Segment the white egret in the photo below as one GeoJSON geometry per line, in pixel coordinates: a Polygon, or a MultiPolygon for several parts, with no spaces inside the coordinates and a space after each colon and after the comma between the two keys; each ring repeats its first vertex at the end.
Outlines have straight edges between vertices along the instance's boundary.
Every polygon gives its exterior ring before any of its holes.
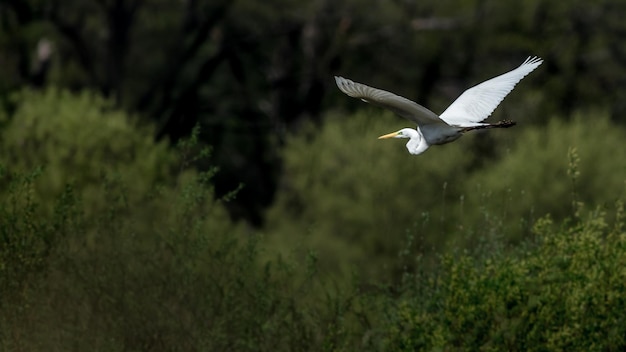
{"type": "Polygon", "coordinates": [[[493,124],[481,122],[489,117],[505,96],[509,94],[519,81],[539,66],[544,61],[537,57],[528,57],[518,68],[477,85],[465,91],[439,116],[428,109],[410,100],[387,91],[378,89],[340,77],[335,76],[336,83],[340,90],[347,95],[390,110],[399,115],[417,124],[417,129],[406,128],[379,137],[379,139],[392,138],[408,138],[407,148],[410,153],[416,155],[423,153],[432,145],[449,143],[461,137],[463,133],[476,129],[503,128],[514,126],[516,122],[505,120],[493,124]]]}

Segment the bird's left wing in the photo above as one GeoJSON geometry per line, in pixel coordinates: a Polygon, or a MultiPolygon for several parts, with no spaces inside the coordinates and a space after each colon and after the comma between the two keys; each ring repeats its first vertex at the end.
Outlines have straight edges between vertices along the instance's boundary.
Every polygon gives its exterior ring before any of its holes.
{"type": "Polygon", "coordinates": [[[335,76],[335,80],[338,87],[341,91],[349,96],[360,99],[364,101],[390,110],[401,116],[410,120],[419,125],[425,125],[437,123],[446,124],[435,113],[424,107],[406,98],[397,95],[390,92],[371,87],[342,77],[335,76]]]}
{"type": "Polygon", "coordinates": [[[471,126],[478,125],[490,115],[504,98],[508,95],[519,81],[539,66],[543,61],[537,57],[528,57],[519,67],[511,71],[486,81],[467,90],[458,97],[439,117],[450,125],[465,126],[471,126]]]}

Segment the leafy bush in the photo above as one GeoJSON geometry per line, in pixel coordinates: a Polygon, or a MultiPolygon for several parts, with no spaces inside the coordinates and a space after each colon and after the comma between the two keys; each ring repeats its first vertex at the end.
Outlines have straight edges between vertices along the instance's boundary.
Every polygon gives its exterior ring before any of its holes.
{"type": "Polygon", "coordinates": [[[211,182],[215,170],[200,174],[186,169],[196,159],[197,135],[173,150],[152,142],[146,130],[133,127],[125,113],[109,109],[104,101],[94,95],[50,91],[42,93],[25,92],[2,137],[6,163],[0,170],[0,283],[0,350],[85,351],[159,351],[220,350],[255,351],[344,349],[358,341],[357,324],[349,317],[353,293],[335,294],[315,282],[314,256],[294,261],[261,259],[259,237],[250,235],[229,220],[222,203],[228,199],[215,199],[211,182]],[[313,284],[327,294],[325,298],[311,297],[313,284]],[[37,163],[45,164],[44,171],[22,172],[37,163]],[[79,131],[84,116],[89,133],[79,131]]]}
{"type": "Polygon", "coordinates": [[[80,200],[71,197],[72,189],[62,195],[52,215],[33,217],[28,213],[37,206],[29,202],[27,192],[9,190],[10,200],[2,203],[4,209],[18,209],[25,204],[25,209],[1,213],[0,222],[3,238],[1,264],[3,284],[0,305],[0,339],[3,350],[143,350],[147,351],[194,350],[290,350],[289,346],[316,342],[312,327],[295,301],[303,281],[292,282],[286,262],[276,267],[259,267],[257,242],[254,237],[241,237],[225,217],[225,213],[213,198],[211,189],[200,176],[196,181],[182,182],[175,198],[167,192],[156,191],[145,201],[141,210],[130,207],[122,201],[127,191],[121,182],[114,181],[102,186],[108,189],[107,208],[95,218],[80,211],[80,200]],[[143,212],[152,213],[151,226],[145,226],[143,212]],[[171,207],[162,209],[163,201],[167,201],[171,207]],[[59,221],[65,226],[54,226],[59,221]],[[283,334],[291,329],[294,334],[283,334]]]}
{"type": "MultiPolygon", "coordinates": [[[[12,294],[16,294],[14,304],[19,302],[19,294],[24,287],[31,275],[43,270],[47,265],[47,260],[65,227],[68,220],[65,213],[47,221],[41,221],[37,213],[38,207],[34,199],[33,181],[40,175],[40,170],[36,170],[29,174],[23,175],[11,174],[0,164],[0,181],[11,179],[8,183],[7,190],[0,199],[0,305],[4,304],[12,294]]],[[[72,193],[69,189],[60,196],[65,204],[59,207],[58,211],[65,211],[71,202],[72,193]]]]}
{"type": "Polygon", "coordinates": [[[546,133],[554,147],[529,156],[544,132],[530,128],[504,153],[491,156],[492,163],[477,163],[467,149],[482,138],[480,134],[430,151],[422,157],[412,157],[404,151],[402,142],[376,142],[372,131],[386,131],[384,117],[359,114],[347,119],[332,118],[318,133],[293,137],[287,147],[284,182],[263,237],[231,222],[212,188],[213,169],[201,174],[187,168],[206,153],[198,152],[196,136],[174,148],[155,143],[121,111],[112,110],[96,95],[49,92],[25,92],[1,137],[3,152],[0,179],[0,349],[61,351],[146,350],[324,351],[445,349],[524,350],[567,349],[623,350],[625,332],[623,326],[626,236],[622,202],[607,216],[603,210],[624,191],[619,152],[589,160],[597,152],[621,141],[622,131],[599,119],[582,134],[583,122],[553,123],[546,133]],[[512,248],[506,223],[524,219],[526,209],[501,195],[516,194],[507,190],[506,173],[517,174],[532,159],[541,171],[564,178],[524,177],[531,196],[543,190],[560,199],[537,203],[537,209],[554,214],[535,223],[533,235],[512,248]],[[91,132],[108,138],[73,138],[76,133],[52,133],[68,122],[75,129],[82,114],[90,115],[91,132]],[[470,237],[483,239],[470,249],[431,254],[470,237]],[[117,150],[108,144],[115,135],[124,135],[129,145],[117,150]],[[37,138],[38,128],[19,129],[20,117],[49,132],[37,138]],[[593,172],[606,173],[603,190],[593,172]],[[589,213],[582,201],[601,204],[589,213]],[[88,150],[92,158],[69,156],[88,150]],[[346,276],[350,270],[367,276],[346,276]],[[471,184],[486,181],[483,189],[471,184]],[[602,135],[603,139],[575,137],[602,135]],[[59,111],[53,117],[42,112],[59,111]]]}
{"type": "MultiPolygon", "coordinates": [[[[546,126],[519,129],[519,135],[508,152],[499,160],[469,175],[465,187],[465,200],[467,205],[463,225],[480,231],[482,226],[491,228],[510,241],[518,241],[529,234],[533,223],[541,216],[548,213],[559,221],[571,215],[577,208],[571,202],[581,202],[585,204],[609,206],[626,194],[626,150],[618,147],[626,137],[626,131],[612,123],[603,112],[579,113],[570,121],[551,119],[546,126]]],[[[462,244],[464,239],[459,237],[458,242],[462,244]]]]}
{"type": "Polygon", "coordinates": [[[25,90],[14,95],[12,100],[16,110],[7,118],[7,125],[3,127],[0,143],[0,162],[10,167],[11,172],[27,173],[36,168],[43,167],[46,171],[46,177],[37,179],[33,186],[42,208],[50,208],[50,201],[65,188],[67,183],[71,183],[80,193],[84,211],[96,214],[104,204],[97,203],[105,199],[105,190],[100,187],[106,177],[124,179],[125,185],[137,192],[128,192],[129,196],[144,194],[157,184],[174,180],[174,171],[181,168],[165,143],[155,143],[153,129],[150,125],[139,127],[137,121],[122,111],[115,110],[110,102],[95,94],[88,92],[76,94],[52,88],[42,92],[25,90]]]}
{"type": "Polygon", "coordinates": [[[623,204],[618,202],[614,225],[607,224],[603,211],[595,210],[585,218],[577,218],[559,227],[548,217],[540,219],[535,226],[536,244],[519,248],[514,255],[498,251],[490,253],[450,255],[443,256],[442,271],[437,275],[417,275],[404,299],[400,300],[394,313],[390,315],[390,349],[399,351],[436,350],[534,351],[539,350],[623,350],[626,345],[624,318],[626,281],[626,237],[623,204]]]}
{"type": "Polygon", "coordinates": [[[142,351],[234,350],[238,351],[349,350],[354,346],[375,343],[361,340],[366,328],[354,316],[365,309],[359,294],[351,289],[343,292],[317,280],[314,255],[298,261],[273,260],[260,262],[261,247],[256,236],[242,236],[239,229],[228,222],[204,175],[181,183],[173,198],[168,192],[156,191],[144,202],[142,209],[132,208],[122,201],[128,191],[119,180],[101,186],[108,188],[107,208],[96,217],[86,215],[80,209],[81,203],[70,186],[61,195],[51,215],[29,216],[37,210],[24,189],[32,189],[32,178],[13,176],[20,186],[6,190],[10,196],[3,200],[0,215],[2,250],[0,254],[0,346],[5,350],[81,351],[85,349],[99,351],[135,350],[142,351]],[[153,214],[150,226],[145,226],[142,211],[153,214]],[[165,200],[171,207],[162,209],[165,200]]]}

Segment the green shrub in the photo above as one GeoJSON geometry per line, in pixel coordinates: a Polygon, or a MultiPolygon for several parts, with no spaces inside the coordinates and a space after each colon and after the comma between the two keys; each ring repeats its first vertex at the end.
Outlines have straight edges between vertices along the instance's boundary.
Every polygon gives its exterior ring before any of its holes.
{"type": "Polygon", "coordinates": [[[105,102],[95,95],[48,91],[43,93],[25,92],[2,137],[5,158],[0,169],[0,345],[2,351],[195,351],[238,351],[349,350],[360,341],[363,332],[352,313],[357,300],[351,289],[341,293],[328,284],[316,282],[315,256],[304,256],[295,260],[262,260],[260,237],[246,233],[243,228],[230,222],[222,203],[228,199],[215,199],[211,183],[215,169],[203,174],[186,169],[197,158],[197,135],[172,150],[154,142],[146,130],[134,127],[123,112],[111,110],[105,102]],[[90,132],[82,136],[79,128],[84,115],[90,132]],[[46,165],[42,170],[33,165],[46,165]]]}
{"type": "MultiPolygon", "coordinates": [[[[537,218],[549,213],[554,219],[559,221],[569,216],[575,211],[572,202],[581,202],[585,204],[609,206],[626,194],[626,149],[618,147],[626,137],[626,131],[610,122],[607,114],[590,112],[585,114],[579,113],[570,122],[552,118],[545,126],[523,127],[516,130],[519,135],[508,152],[499,160],[469,175],[465,187],[466,211],[462,224],[479,232],[482,226],[493,229],[510,241],[519,241],[527,235],[537,218]]],[[[465,240],[458,238],[459,245],[465,240]]]]}
{"type": "MultiPolygon", "coordinates": [[[[0,350],[84,351],[168,351],[172,350],[305,351],[481,349],[486,350],[622,350],[625,344],[623,323],[626,245],[625,221],[621,204],[607,216],[604,211],[623,191],[622,151],[595,155],[620,143],[623,132],[601,119],[587,127],[578,119],[571,123],[551,122],[547,130],[525,128],[509,149],[481,161],[470,152],[483,137],[480,133],[413,158],[405,151],[402,141],[378,142],[376,135],[395,129],[383,126],[390,117],[359,114],[349,118],[332,117],[319,131],[311,128],[289,140],[282,188],[262,236],[231,222],[211,186],[214,169],[202,174],[186,169],[197,159],[197,136],[175,148],[153,143],[149,131],[134,126],[126,114],[112,109],[96,95],[50,92],[24,92],[1,135],[0,200],[0,350]],[[65,122],[76,128],[82,115],[89,115],[91,132],[108,138],[74,138],[75,133],[55,133],[65,122]],[[523,226],[532,228],[534,215],[546,211],[553,215],[539,220],[527,240],[510,242],[523,226]],[[520,183],[537,202],[517,204],[517,191],[507,190],[520,183]],[[108,144],[119,134],[130,144],[118,149],[108,144]],[[37,138],[40,128],[16,128],[29,119],[46,132],[37,138]],[[536,144],[549,138],[550,148],[542,149],[536,144]],[[84,150],[92,157],[69,157],[84,150]],[[543,199],[541,192],[552,194],[555,199],[543,199]],[[589,212],[582,202],[598,207],[589,212]],[[524,174],[526,165],[538,168],[524,174]],[[526,206],[536,206],[530,217],[526,206]],[[476,240],[468,251],[467,240],[476,240]]],[[[506,134],[489,134],[497,140],[506,134]]]]}
{"type": "Polygon", "coordinates": [[[2,203],[4,209],[15,207],[15,211],[0,213],[0,226],[3,244],[0,260],[0,272],[3,286],[0,292],[0,349],[5,350],[54,351],[170,351],[211,350],[262,351],[325,350],[339,351],[376,343],[362,339],[369,327],[362,322],[368,309],[358,292],[352,288],[342,291],[317,280],[314,255],[302,260],[261,260],[259,237],[242,235],[241,230],[228,222],[205,177],[182,181],[175,193],[155,191],[144,202],[141,209],[129,207],[123,200],[128,191],[118,179],[101,186],[108,189],[107,208],[97,216],[88,216],[80,210],[81,204],[70,187],[61,195],[52,214],[34,217],[24,216],[34,204],[27,202],[27,193],[17,189],[7,190],[13,200],[2,203]],[[148,227],[143,212],[152,213],[152,219],[148,227]],[[47,243],[48,235],[55,239],[55,243],[47,243]]]}
{"type": "Polygon", "coordinates": [[[626,326],[624,322],[626,279],[626,237],[623,204],[619,202],[614,216],[615,222],[612,226],[605,221],[606,215],[600,210],[592,211],[587,218],[576,218],[557,227],[549,217],[540,219],[535,226],[536,244],[521,247],[512,254],[499,251],[443,256],[442,271],[436,275],[415,276],[412,288],[406,291],[406,297],[397,303],[397,309],[389,317],[389,349],[401,351],[428,350],[542,351],[547,350],[623,350],[626,345],[626,326]]]}
{"type": "Polygon", "coordinates": [[[34,193],[43,209],[50,209],[52,200],[70,183],[80,192],[84,211],[95,214],[102,209],[105,190],[100,186],[105,178],[123,178],[126,186],[137,192],[130,192],[129,196],[147,193],[154,185],[175,180],[174,173],[179,167],[175,154],[169,151],[166,143],[155,143],[153,128],[149,126],[139,127],[137,121],[122,111],[114,109],[110,102],[93,93],[83,92],[76,94],[52,88],[42,91],[23,90],[11,97],[16,110],[7,118],[7,124],[3,127],[0,142],[0,162],[10,168],[12,172],[27,173],[41,166],[46,172],[46,177],[36,179],[34,193]]]}
{"type": "Polygon", "coordinates": [[[28,283],[30,276],[43,270],[47,265],[47,260],[58,241],[69,220],[67,216],[73,204],[73,195],[71,189],[67,189],[61,196],[62,204],[57,208],[58,214],[53,219],[40,220],[38,213],[38,205],[35,200],[33,183],[40,175],[40,169],[26,175],[12,174],[0,164],[0,184],[7,179],[7,188],[0,200],[0,305],[5,304],[9,296],[16,300],[13,304],[19,304],[19,294],[28,283]]]}
{"type": "MultiPolygon", "coordinates": [[[[208,286],[233,290],[230,278],[221,280],[221,263],[231,268],[232,274],[245,272],[252,276],[257,264],[254,255],[236,256],[246,248],[219,201],[214,198],[210,183],[212,172],[201,174],[187,170],[193,146],[186,145],[174,152],[165,145],[154,143],[151,128],[137,128],[125,113],[114,109],[102,98],[88,93],[76,94],[52,89],[44,92],[24,91],[15,98],[16,110],[2,132],[2,166],[0,176],[0,264],[2,345],[8,350],[158,349],[181,344],[178,338],[186,324],[197,324],[200,316],[193,315],[210,294],[208,286]],[[192,295],[189,290],[198,289],[202,281],[202,294],[192,295]]],[[[215,307],[228,306],[227,300],[216,300],[215,307]]],[[[202,341],[195,336],[191,340],[196,347],[202,341]]]]}

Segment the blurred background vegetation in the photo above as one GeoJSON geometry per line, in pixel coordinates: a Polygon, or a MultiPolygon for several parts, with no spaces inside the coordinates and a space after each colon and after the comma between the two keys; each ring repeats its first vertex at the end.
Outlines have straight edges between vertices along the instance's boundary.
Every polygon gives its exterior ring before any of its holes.
{"type": "Polygon", "coordinates": [[[0,2],[0,346],[6,351],[29,351],[382,350],[623,350],[626,345],[625,284],[626,233],[623,203],[626,198],[626,43],[626,1],[430,1],[159,0],[7,0],[0,2]],[[345,96],[334,86],[333,74],[399,93],[441,113],[465,88],[512,69],[534,54],[546,60],[498,108],[491,119],[509,118],[519,122],[514,129],[476,133],[413,158],[399,141],[379,142],[376,136],[411,125],[408,121],[345,96]]]}

